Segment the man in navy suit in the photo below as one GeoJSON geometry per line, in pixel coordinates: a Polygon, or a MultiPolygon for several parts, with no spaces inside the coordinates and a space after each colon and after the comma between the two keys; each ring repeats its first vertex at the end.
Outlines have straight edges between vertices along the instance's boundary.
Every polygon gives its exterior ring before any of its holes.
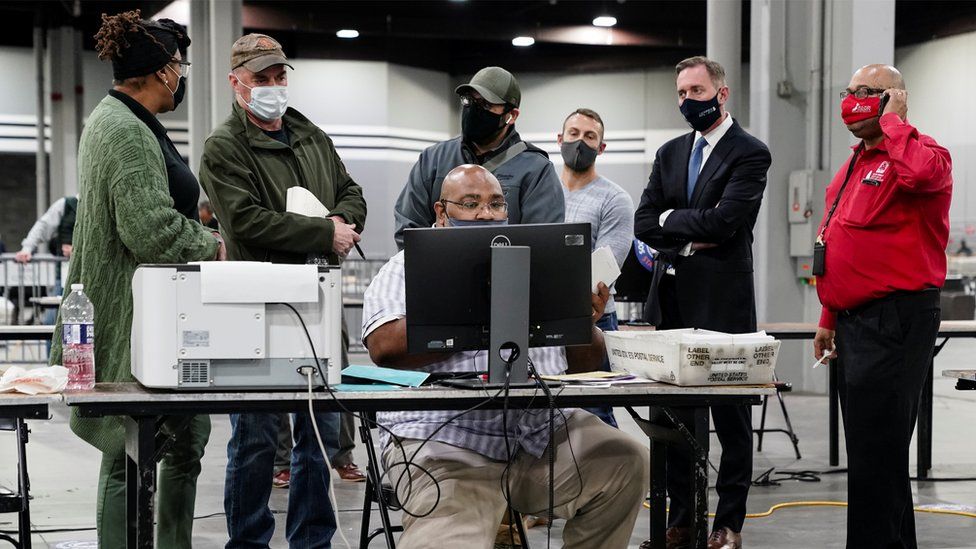
{"type": "MultiPolygon", "coordinates": [[[[724,107],[730,93],[722,66],[704,57],[691,57],[675,66],[679,110],[695,131],[669,141],[658,150],[650,177],[635,215],[635,236],[660,252],[645,309],[645,319],[659,329],[700,328],[735,333],[756,331],[756,320],[752,246],[754,229],[772,157],[764,144],[743,130],[724,107]]],[[[719,498],[716,515],[708,542],[708,549],[739,549],[752,470],[752,434],[751,411],[748,406],[712,406],[712,421],[723,449],[717,487],[719,498]]],[[[679,447],[668,450],[668,490],[671,500],[666,547],[679,549],[693,546],[689,527],[693,509],[690,455],[679,447]]],[[[691,410],[674,409],[679,420],[691,426],[691,410]]]]}

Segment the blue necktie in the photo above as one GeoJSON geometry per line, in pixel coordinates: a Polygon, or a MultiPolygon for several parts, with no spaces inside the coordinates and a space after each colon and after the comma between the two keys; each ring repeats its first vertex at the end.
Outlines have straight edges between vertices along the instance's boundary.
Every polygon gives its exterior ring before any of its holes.
{"type": "Polygon", "coordinates": [[[687,197],[690,204],[701,169],[703,155],[702,151],[707,142],[703,136],[697,140],[693,149],[688,168],[688,174],[687,197]]]}

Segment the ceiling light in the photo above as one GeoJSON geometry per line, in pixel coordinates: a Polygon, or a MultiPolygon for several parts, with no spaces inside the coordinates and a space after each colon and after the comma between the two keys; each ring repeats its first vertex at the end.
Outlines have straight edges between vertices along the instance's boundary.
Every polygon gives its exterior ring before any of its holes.
{"type": "Polygon", "coordinates": [[[592,24],[599,27],[611,27],[617,24],[617,20],[616,17],[605,15],[603,16],[599,16],[593,19],[592,24]]]}
{"type": "Polygon", "coordinates": [[[359,31],[354,29],[342,29],[336,32],[336,37],[347,39],[351,39],[359,37],[359,31]]]}
{"type": "Polygon", "coordinates": [[[535,42],[534,38],[526,36],[519,36],[512,39],[512,45],[519,47],[525,47],[533,45],[535,42]]]}

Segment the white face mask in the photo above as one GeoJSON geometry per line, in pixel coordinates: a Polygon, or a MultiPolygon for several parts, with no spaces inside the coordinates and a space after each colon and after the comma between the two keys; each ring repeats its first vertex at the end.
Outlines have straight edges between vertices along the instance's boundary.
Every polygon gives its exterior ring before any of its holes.
{"type": "Polygon", "coordinates": [[[238,81],[243,86],[251,90],[251,100],[247,105],[252,114],[263,120],[269,122],[281,118],[287,109],[287,86],[260,86],[250,87],[238,81]]]}

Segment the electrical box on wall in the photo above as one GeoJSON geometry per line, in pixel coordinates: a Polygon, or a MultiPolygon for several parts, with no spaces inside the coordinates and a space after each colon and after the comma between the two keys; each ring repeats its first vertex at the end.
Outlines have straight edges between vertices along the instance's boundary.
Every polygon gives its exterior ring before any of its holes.
{"type": "Polygon", "coordinates": [[[788,216],[790,236],[790,256],[796,258],[810,258],[813,253],[813,244],[816,237],[815,233],[823,216],[824,204],[824,195],[826,187],[829,182],[829,174],[819,170],[797,170],[790,173],[788,183],[788,216]]]}

